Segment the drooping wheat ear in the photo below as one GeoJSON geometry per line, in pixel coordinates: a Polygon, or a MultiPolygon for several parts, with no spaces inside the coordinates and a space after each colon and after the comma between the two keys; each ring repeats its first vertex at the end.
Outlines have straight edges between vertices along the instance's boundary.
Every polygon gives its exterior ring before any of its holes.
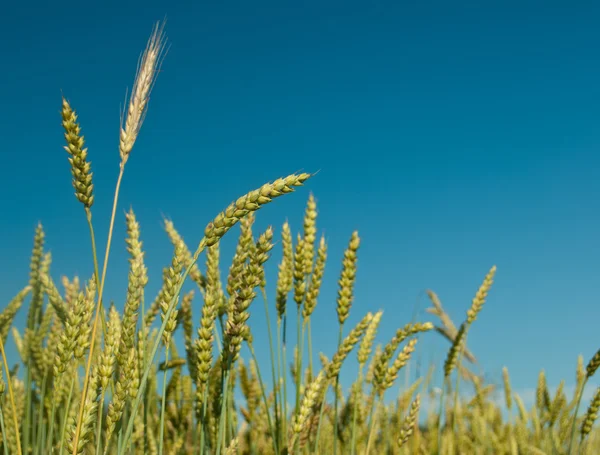
{"type": "Polygon", "coordinates": [[[293,174],[264,185],[258,189],[252,191],[241,197],[231,204],[208,224],[204,231],[205,237],[203,240],[205,246],[212,246],[242,218],[252,212],[256,211],[266,204],[270,203],[273,199],[280,196],[294,191],[294,187],[300,186],[312,176],[307,173],[297,174],[293,174]]]}
{"type": "Polygon", "coordinates": [[[472,324],[475,320],[477,316],[484,304],[488,293],[493,283],[493,279],[496,272],[496,266],[493,266],[485,277],[484,281],[477,292],[472,302],[471,308],[467,312],[467,324],[472,324]]]}
{"type": "Polygon", "coordinates": [[[119,148],[122,166],[125,164],[134,145],[144,120],[147,110],[150,93],[159,71],[165,48],[166,41],[163,32],[164,24],[157,23],[139,63],[134,84],[129,101],[126,118],[121,124],[120,141],[119,148]]]}
{"type": "MultiPolygon", "coordinates": [[[[193,261],[191,252],[185,243],[183,238],[176,229],[172,221],[164,219],[164,223],[166,232],[174,248],[178,244],[183,244],[183,260],[182,264],[184,268],[188,268],[193,261]]],[[[189,277],[202,289],[206,286],[206,280],[196,263],[194,263],[189,273],[189,277]]]]}
{"type": "Polygon", "coordinates": [[[598,387],[592,400],[590,404],[580,430],[582,441],[591,431],[594,423],[597,418],[600,407],[600,387],[598,387]]]}
{"type": "Polygon", "coordinates": [[[305,212],[304,221],[304,249],[305,259],[304,263],[306,268],[304,273],[309,274],[313,271],[312,270],[315,252],[314,248],[316,239],[316,227],[317,209],[316,202],[312,193],[310,193],[305,212]]]}
{"type": "MultiPolygon", "coordinates": [[[[171,266],[168,271],[168,276],[165,281],[165,285],[163,297],[161,304],[162,313],[161,314],[161,320],[164,320],[171,301],[176,295],[176,291],[181,278],[182,266],[181,259],[183,255],[184,249],[182,242],[176,244],[171,266]]],[[[163,333],[163,341],[165,346],[169,346],[171,337],[176,327],[178,310],[174,310],[169,317],[169,320],[163,333]]]]}
{"type": "Polygon", "coordinates": [[[340,372],[343,362],[347,356],[363,335],[369,326],[373,317],[372,313],[369,312],[350,332],[346,338],[342,342],[337,351],[328,365],[326,371],[327,379],[335,378],[340,372]]]}
{"type": "Polygon", "coordinates": [[[403,423],[400,433],[398,441],[398,446],[401,447],[405,445],[408,441],[413,433],[415,425],[418,419],[418,414],[420,406],[420,396],[421,395],[417,394],[411,406],[410,410],[403,423]]]}
{"type": "MultiPolygon", "coordinates": [[[[317,258],[313,273],[310,281],[303,310],[303,317],[306,318],[310,317],[316,306],[322,283],[327,255],[327,246],[324,238],[322,236],[317,253],[317,258]]],[[[312,265],[312,258],[311,263],[312,265]]]]}
{"type": "Polygon", "coordinates": [[[69,161],[73,178],[73,183],[76,198],[83,204],[86,209],[90,209],[94,202],[92,178],[91,163],[87,161],[87,148],[84,148],[84,138],[81,134],[75,111],[71,107],[67,100],[63,96],[62,103],[62,124],[65,131],[65,137],[67,144],[64,148],[70,155],[69,161]]]}
{"type": "Polygon", "coordinates": [[[508,411],[512,409],[512,394],[510,380],[508,370],[506,367],[503,367],[502,373],[503,375],[503,379],[505,399],[505,403],[507,407],[508,411]]]}
{"type": "Polygon", "coordinates": [[[291,231],[288,222],[285,222],[282,229],[282,242],[283,256],[279,265],[277,286],[276,295],[276,305],[279,321],[282,318],[285,312],[288,295],[293,286],[293,245],[291,231]]]}
{"type": "Polygon", "coordinates": [[[353,299],[353,289],[356,276],[357,252],[360,245],[360,239],[356,230],[352,235],[349,245],[344,254],[341,276],[338,283],[339,287],[337,301],[337,311],[339,324],[343,325],[349,314],[353,299]]]}
{"type": "Polygon", "coordinates": [[[449,350],[448,354],[445,361],[444,368],[444,373],[445,379],[449,377],[456,366],[459,354],[462,350],[464,343],[466,332],[467,324],[463,323],[460,327],[454,342],[449,350]]]}
{"type": "Polygon", "coordinates": [[[360,366],[363,367],[366,363],[371,353],[373,344],[377,331],[378,327],[380,323],[383,311],[379,310],[373,317],[366,331],[364,336],[361,341],[357,354],[357,358],[360,366]]]}

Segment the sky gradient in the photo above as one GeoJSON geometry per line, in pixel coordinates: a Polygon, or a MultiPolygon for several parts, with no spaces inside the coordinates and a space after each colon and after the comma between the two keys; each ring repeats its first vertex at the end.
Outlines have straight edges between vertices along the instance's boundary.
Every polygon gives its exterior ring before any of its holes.
{"type": "MultiPolygon", "coordinates": [[[[156,21],[165,17],[169,49],[152,95],[147,118],[128,163],[122,187],[105,296],[122,308],[127,282],[124,213],[132,206],[140,223],[150,277],[147,296],[152,300],[160,285],[161,269],[170,262],[172,249],[161,224],[166,215],[194,249],[207,222],[234,199],[264,183],[295,172],[320,172],[297,192],[280,199],[258,213],[255,233],[273,224],[279,242],[282,223],[288,218],[295,235],[300,229],[309,191],[317,197],[319,237],[324,232],[329,246],[329,260],[313,322],[314,348],[332,356],[337,344],[335,301],[342,256],[353,229],[362,237],[355,295],[348,329],[368,311],[385,310],[378,341],[386,343],[396,328],[411,321],[417,304],[419,321],[436,320],[422,311],[428,304],[424,290],[433,288],[458,326],[487,271],[495,264],[499,270],[488,301],[469,333],[469,345],[492,380],[499,380],[502,366],[508,366],[516,391],[533,388],[542,367],[552,388],[562,379],[572,386],[578,353],[587,361],[598,350],[600,225],[600,50],[599,5],[592,2],[407,2],[387,0],[233,2],[105,2],[77,7],[55,2],[12,3],[3,9],[0,39],[4,43],[0,76],[0,130],[3,144],[0,171],[0,302],[4,305],[26,284],[35,224],[42,222],[53,258],[52,275],[91,277],[92,270],[88,231],[82,206],[74,199],[60,119],[61,93],[77,111],[92,163],[96,200],[92,211],[100,249],[104,248],[119,160],[118,149],[119,115],[135,74],[137,60],[156,21]]],[[[448,345],[435,334],[421,337],[417,350],[424,365],[443,362],[448,345]]],[[[251,320],[261,360],[268,360],[262,301],[253,305],[251,320]]],[[[223,274],[235,247],[237,227],[222,241],[223,274]]],[[[272,292],[281,255],[280,243],[274,249],[267,277],[272,292]]],[[[354,375],[355,352],[341,382],[347,387],[354,375]]],[[[197,298],[193,316],[199,321],[201,301],[197,298]]],[[[23,328],[25,311],[17,316],[16,325],[23,328]]]]}

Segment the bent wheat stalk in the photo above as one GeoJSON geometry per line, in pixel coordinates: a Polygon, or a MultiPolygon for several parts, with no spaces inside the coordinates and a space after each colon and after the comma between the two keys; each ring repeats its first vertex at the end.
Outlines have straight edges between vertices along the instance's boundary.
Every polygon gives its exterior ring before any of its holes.
{"type": "Polygon", "coordinates": [[[190,263],[179,280],[173,296],[170,300],[168,307],[164,313],[164,318],[153,345],[151,353],[144,370],[136,396],[131,408],[131,413],[123,439],[119,455],[124,454],[133,431],[134,419],[144,394],[151,368],[161,343],[161,339],[177,303],[179,295],[187,277],[205,248],[215,245],[233,226],[249,213],[257,211],[263,206],[271,202],[275,198],[294,191],[294,187],[300,186],[313,175],[306,173],[294,174],[278,179],[272,183],[268,183],[259,188],[239,198],[231,204],[208,224],[204,232],[204,236],[199,243],[190,263]]]}

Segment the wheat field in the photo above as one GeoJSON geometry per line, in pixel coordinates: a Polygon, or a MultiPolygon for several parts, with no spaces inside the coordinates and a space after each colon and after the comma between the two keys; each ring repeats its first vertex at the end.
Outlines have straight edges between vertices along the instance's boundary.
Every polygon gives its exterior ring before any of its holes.
{"type": "Polygon", "coordinates": [[[392,333],[377,333],[384,311],[367,312],[353,328],[346,323],[352,308],[361,239],[358,232],[351,232],[343,257],[336,302],[338,342],[335,352],[322,352],[312,344],[311,319],[318,302],[328,256],[326,238],[318,235],[316,199],[308,192],[303,225],[252,231],[259,208],[272,202],[285,205],[285,195],[308,186],[315,174],[301,173],[278,178],[238,198],[208,223],[198,244],[186,244],[172,220],[164,220],[165,240],[173,245],[173,258],[158,277],[145,266],[142,230],[132,209],[122,220],[117,219],[119,191],[127,163],[145,152],[134,149],[165,52],[164,24],[156,24],[141,59],[121,125],[119,144],[120,165],[106,245],[98,243],[92,219],[94,192],[92,168],[76,112],[66,97],[61,104],[62,126],[75,195],[88,223],[94,273],[91,277],[63,276],[59,284],[51,278],[52,255],[45,249],[45,233],[41,223],[34,234],[28,282],[0,312],[0,351],[3,362],[0,390],[0,438],[3,454],[352,454],[600,454],[600,434],[594,426],[600,404],[600,388],[588,404],[582,400],[588,382],[600,367],[600,350],[588,360],[578,357],[574,396],[567,396],[564,381],[551,395],[542,370],[538,379],[535,402],[529,409],[511,388],[509,372],[504,368],[502,388],[485,382],[467,338],[494,287],[495,265],[474,279],[472,302],[457,325],[433,291],[428,291],[430,321],[407,322],[392,333]],[[398,388],[399,373],[410,364],[421,337],[443,337],[447,343],[441,384],[433,381],[433,367],[394,397],[385,392],[398,388]],[[126,298],[119,305],[107,304],[103,299],[114,224],[126,223],[129,270],[126,298]],[[254,348],[251,312],[265,311],[270,362],[259,365],[254,348]],[[355,356],[359,367],[348,391],[341,388],[340,369],[349,356],[355,356]],[[220,241],[225,235],[238,237],[234,257],[227,261],[220,254],[220,241]],[[14,343],[20,362],[9,366],[5,348],[14,343]],[[150,279],[162,282],[158,295],[148,296],[144,291],[150,279]],[[277,276],[266,276],[265,263],[279,259],[277,276]],[[27,312],[26,327],[14,326],[16,312],[27,312]],[[266,295],[267,279],[277,283],[275,295],[266,295]],[[288,338],[287,326],[296,324],[297,339],[288,338]],[[195,288],[184,294],[181,288],[190,280],[195,288]],[[389,341],[375,345],[377,334],[389,341]],[[498,388],[505,399],[493,399],[498,388]]]}

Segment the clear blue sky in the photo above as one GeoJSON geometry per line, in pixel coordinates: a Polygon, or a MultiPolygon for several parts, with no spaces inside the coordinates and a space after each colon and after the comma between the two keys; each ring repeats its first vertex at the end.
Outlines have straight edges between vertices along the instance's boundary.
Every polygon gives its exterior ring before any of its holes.
{"type": "MultiPolygon", "coordinates": [[[[166,16],[170,47],[152,96],[148,116],[125,172],[106,294],[122,306],[126,287],[127,266],[124,239],[124,212],[132,205],[140,222],[151,278],[147,294],[153,299],[173,250],[161,226],[162,215],[169,216],[193,248],[208,221],[234,198],[263,183],[297,171],[320,172],[301,190],[276,202],[258,214],[257,231],[272,223],[278,232],[286,217],[298,232],[309,190],[316,195],[320,214],[318,225],[330,244],[324,289],[314,316],[314,344],[330,356],[336,348],[335,293],[343,251],[354,228],[362,236],[355,301],[348,324],[354,324],[369,310],[385,309],[379,341],[386,342],[397,327],[411,320],[416,302],[425,307],[424,289],[434,289],[458,325],[487,270],[495,263],[498,269],[495,285],[468,341],[489,375],[498,379],[503,365],[509,366],[515,389],[534,387],[539,370],[544,367],[552,387],[563,378],[572,385],[578,353],[588,360],[598,348],[600,225],[600,8],[591,2],[405,2],[391,0],[264,2],[107,2],[74,6],[57,2],[8,3],[3,9],[0,36],[3,46],[0,79],[0,130],[2,137],[0,249],[0,300],[4,305],[26,282],[35,223],[42,221],[53,256],[53,276],[92,275],[89,240],[83,209],[74,197],[59,115],[62,91],[78,112],[92,163],[96,197],[93,213],[100,245],[104,244],[118,165],[119,113],[154,22],[166,16]]],[[[422,362],[443,361],[447,346],[434,334],[420,339],[422,362]]],[[[251,318],[258,345],[266,349],[262,303],[257,299],[251,318]]],[[[223,242],[223,259],[230,259],[238,229],[223,242]]],[[[276,246],[268,278],[273,286],[281,250],[276,246]]],[[[355,370],[349,365],[343,383],[347,385],[355,370]]],[[[194,318],[201,317],[198,300],[194,318]]]]}

